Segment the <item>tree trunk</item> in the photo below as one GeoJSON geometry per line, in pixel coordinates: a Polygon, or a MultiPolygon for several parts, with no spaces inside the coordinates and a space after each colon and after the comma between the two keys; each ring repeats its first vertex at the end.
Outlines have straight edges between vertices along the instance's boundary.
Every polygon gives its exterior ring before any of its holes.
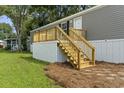
{"type": "Polygon", "coordinates": [[[16,25],[17,38],[18,51],[22,51],[21,42],[21,37],[20,32],[19,25],[16,25]]]}
{"type": "Polygon", "coordinates": [[[17,44],[18,42],[18,51],[22,51],[21,39],[21,38],[20,34],[17,39],[18,39],[17,42],[18,40],[17,44]]]}

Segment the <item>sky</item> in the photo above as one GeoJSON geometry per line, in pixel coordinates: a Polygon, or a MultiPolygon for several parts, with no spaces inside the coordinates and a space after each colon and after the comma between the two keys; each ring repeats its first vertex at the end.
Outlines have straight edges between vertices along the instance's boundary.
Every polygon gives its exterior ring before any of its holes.
{"type": "Polygon", "coordinates": [[[13,28],[13,32],[15,32],[15,29],[12,22],[10,18],[5,15],[1,16],[0,17],[0,23],[6,23],[11,24],[9,25],[13,28]]]}

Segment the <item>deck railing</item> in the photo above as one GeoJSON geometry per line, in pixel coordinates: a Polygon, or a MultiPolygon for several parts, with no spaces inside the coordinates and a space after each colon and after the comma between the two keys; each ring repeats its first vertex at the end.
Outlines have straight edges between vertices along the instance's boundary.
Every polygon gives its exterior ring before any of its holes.
{"type": "Polygon", "coordinates": [[[38,42],[49,41],[56,40],[56,28],[55,27],[51,27],[53,28],[45,29],[40,31],[34,32],[33,38],[33,42],[38,42]]]}
{"type": "MultiPolygon", "coordinates": [[[[76,63],[78,64],[78,68],[80,68],[80,63],[81,51],[80,50],[75,44],[63,30],[58,26],[57,26],[55,27],[54,27],[40,31],[34,33],[33,39],[34,43],[38,42],[49,41],[53,40],[57,40],[62,44],[65,46],[69,46],[69,47],[71,50],[70,54],[73,58],[76,63]]],[[[69,50],[68,47],[64,47],[68,49],[66,50],[69,50]]]]}
{"type": "Polygon", "coordinates": [[[77,45],[80,47],[81,51],[83,51],[83,52],[88,59],[90,59],[90,61],[92,61],[94,65],[95,63],[95,47],[83,37],[79,35],[76,33],[76,29],[71,28],[69,32],[70,37],[71,37],[76,44],[77,45]]]}
{"type": "Polygon", "coordinates": [[[73,58],[74,61],[78,64],[78,68],[80,68],[80,63],[82,56],[84,59],[84,56],[92,62],[93,62],[94,65],[95,63],[95,48],[84,38],[80,36],[76,33],[75,34],[75,29],[70,29],[69,37],[59,26],[54,26],[56,27],[52,27],[48,29],[44,29],[41,31],[35,32],[33,36],[33,39],[34,43],[39,42],[47,41],[58,40],[59,42],[60,43],[67,47],[64,47],[68,50],[70,49],[68,49],[68,45],[71,50],[70,54],[73,58]]]}
{"type": "Polygon", "coordinates": [[[65,45],[66,46],[68,47],[64,47],[67,48],[69,47],[67,46],[69,46],[71,53],[70,55],[73,57],[74,61],[78,64],[78,68],[80,68],[80,62],[81,58],[80,60],[81,56],[81,52],[79,48],[79,47],[76,46],[76,45],[70,38],[61,28],[57,26],[56,28],[57,30],[57,38],[61,44],[65,45]]]}

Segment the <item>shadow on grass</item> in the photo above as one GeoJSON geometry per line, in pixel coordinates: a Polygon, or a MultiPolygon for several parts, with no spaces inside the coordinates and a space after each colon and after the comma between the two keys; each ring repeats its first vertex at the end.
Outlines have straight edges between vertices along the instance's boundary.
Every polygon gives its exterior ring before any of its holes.
{"type": "Polygon", "coordinates": [[[21,56],[20,58],[25,60],[30,63],[34,63],[38,64],[47,65],[51,63],[41,60],[38,60],[31,57],[33,56],[27,57],[21,56]]]}

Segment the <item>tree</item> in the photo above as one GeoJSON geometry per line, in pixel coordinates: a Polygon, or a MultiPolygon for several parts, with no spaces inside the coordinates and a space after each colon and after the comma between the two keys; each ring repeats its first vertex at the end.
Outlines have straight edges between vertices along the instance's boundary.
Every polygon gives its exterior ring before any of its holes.
{"type": "Polygon", "coordinates": [[[24,25],[23,24],[24,20],[26,20],[28,14],[28,10],[29,6],[20,5],[16,5],[16,6],[1,6],[0,9],[2,7],[3,11],[2,9],[2,14],[6,15],[10,18],[11,18],[12,21],[16,30],[18,45],[18,50],[21,51],[22,50],[21,39],[21,32],[24,30],[22,29],[24,25]]]}
{"type": "Polygon", "coordinates": [[[0,15],[7,15],[12,21],[15,28],[17,37],[18,45],[19,46],[18,49],[21,50],[22,50],[22,44],[25,45],[26,45],[26,42],[25,42],[30,33],[29,31],[33,29],[37,28],[52,22],[60,19],[73,14],[88,8],[91,6],[85,5],[78,5],[80,6],[76,5],[75,6],[71,5],[55,5],[35,6],[31,5],[33,6],[16,5],[18,6],[13,5],[15,6],[0,6],[0,15]]]}
{"type": "Polygon", "coordinates": [[[5,38],[5,36],[3,32],[0,32],[0,40],[6,39],[5,38]]]}
{"type": "Polygon", "coordinates": [[[5,23],[0,23],[0,37],[1,39],[5,39],[6,37],[6,39],[10,37],[12,34],[12,28],[9,24],[5,23]]]}
{"type": "Polygon", "coordinates": [[[30,35],[30,32],[28,31],[30,31],[37,28],[47,24],[55,21],[65,17],[81,11],[91,7],[93,6],[89,5],[91,6],[85,5],[47,5],[43,6],[39,5],[40,6],[35,5],[37,6],[32,5],[31,7],[30,5],[29,12],[30,17],[29,15],[26,21],[25,19],[24,25],[26,26],[24,26],[22,34],[23,34],[22,37],[22,41],[23,47],[24,45],[26,50],[26,41],[28,38],[26,37],[30,35]]]}
{"type": "Polygon", "coordinates": [[[33,19],[31,23],[32,25],[33,23],[32,28],[33,29],[34,29],[47,24],[60,19],[68,16],[81,11],[91,7],[94,5],[52,5],[38,6],[33,6],[35,5],[31,6],[30,11],[29,9],[30,13],[30,16],[31,14],[33,19]]]}

